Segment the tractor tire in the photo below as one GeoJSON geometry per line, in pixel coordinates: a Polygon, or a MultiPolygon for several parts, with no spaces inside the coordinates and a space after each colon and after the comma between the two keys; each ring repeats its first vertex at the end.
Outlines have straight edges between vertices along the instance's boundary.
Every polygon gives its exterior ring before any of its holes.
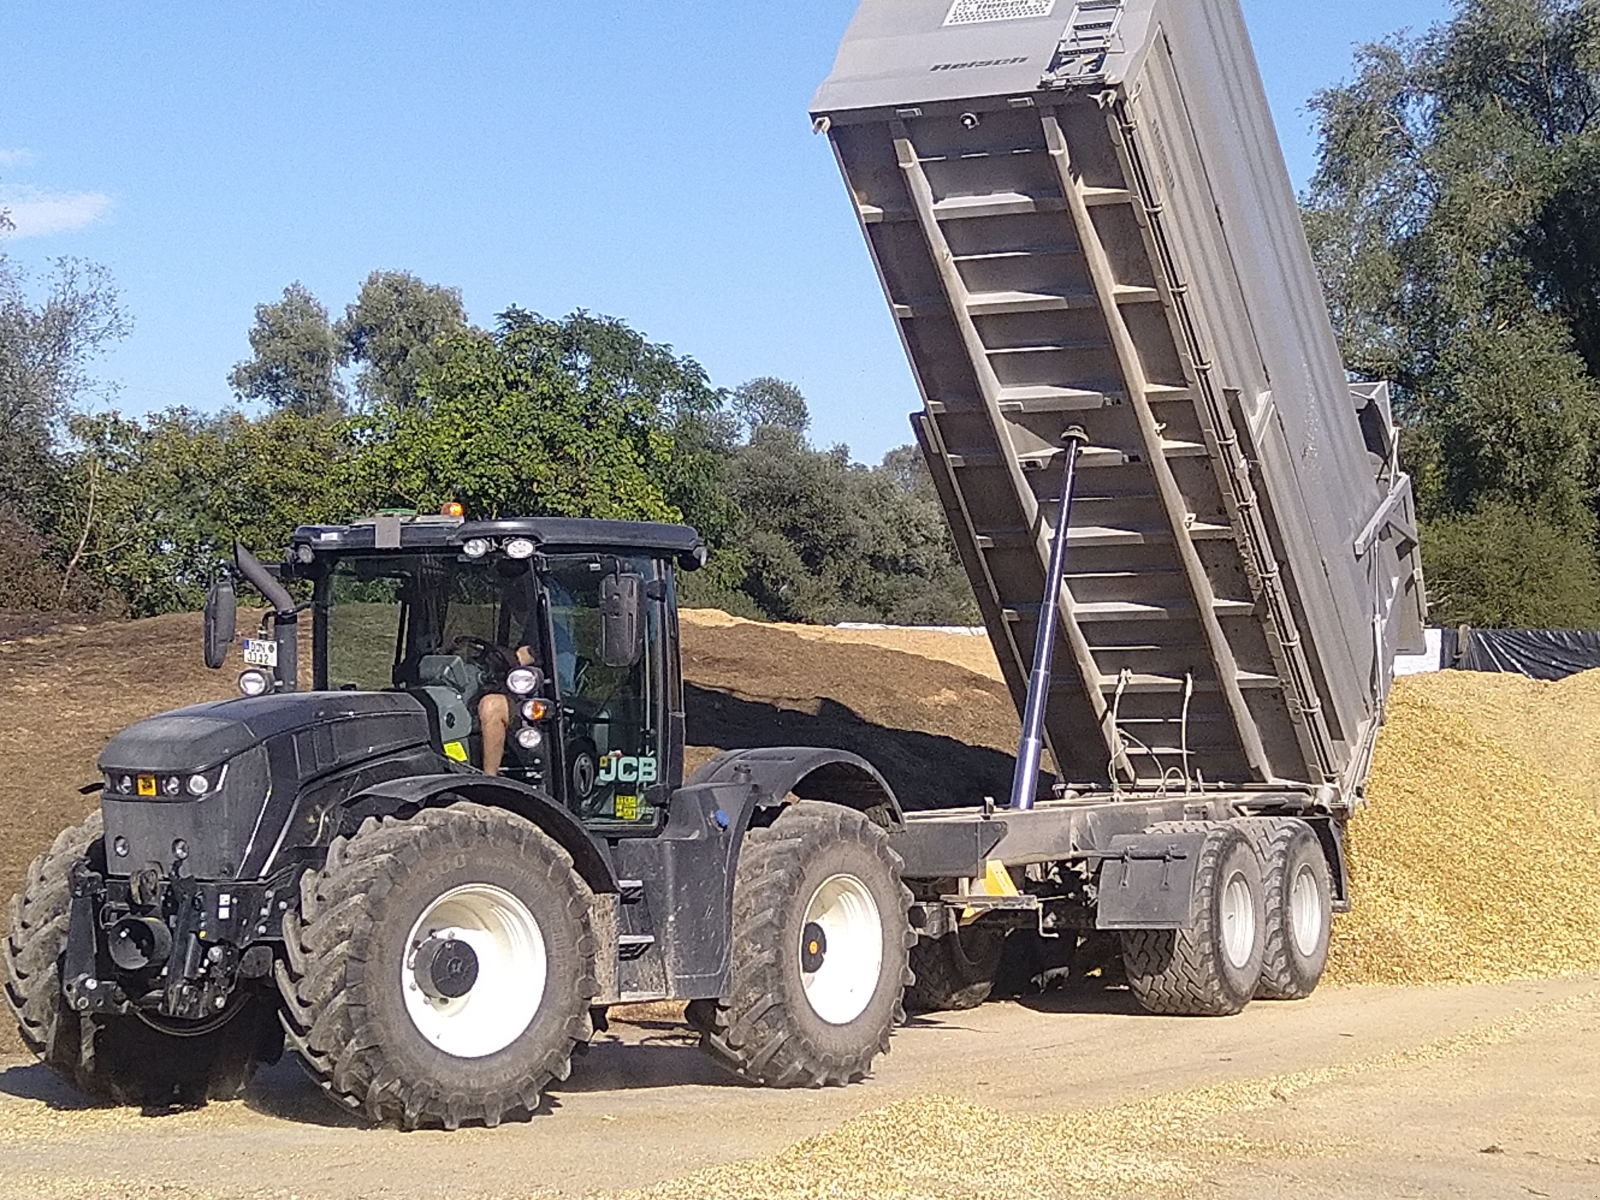
{"type": "Polygon", "coordinates": [[[377,1123],[455,1128],[470,1121],[495,1126],[508,1116],[532,1115],[548,1083],[569,1077],[572,1054],[591,1037],[590,1002],[597,993],[587,888],[573,870],[571,857],[533,824],[505,811],[461,803],[420,812],[409,820],[368,818],[354,836],[334,839],[323,868],[302,877],[300,911],[285,914],[287,962],[276,965],[286,1039],[311,1075],[335,1101],[377,1123]]]}
{"type": "Polygon", "coordinates": [[[1248,837],[1231,822],[1205,826],[1208,835],[1201,850],[1196,883],[1197,921],[1189,930],[1132,930],[1122,933],[1122,955],[1130,989],[1146,1012],[1170,1015],[1232,1015],[1242,1010],[1253,996],[1261,977],[1265,937],[1264,905],[1260,863],[1248,837]]]}
{"type": "Polygon", "coordinates": [[[1235,822],[1251,840],[1262,864],[1265,922],[1263,973],[1255,994],[1259,999],[1286,1000],[1304,999],[1313,993],[1325,971],[1331,938],[1332,890],[1326,857],[1316,833],[1307,823],[1293,818],[1253,818],[1235,822]]]}
{"type": "Polygon", "coordinates": [[[988,999],[996,985],[1008,931],[1003,928],[973,925],[957,928],[937,938],[921,937],[911,949],[909,962],[915,979],[905,991],[904,1006],[908,1012],[919,1013],[967,1010],[978,1006],[988,999]]]}
{"type": "Polygon", "coordinates": [[[98,811],[78,826],[65,831],[29,867],[23,890],[11,899],[9,933],[0,948],[6,978],[4,990],[24,1043],[45,1065],[86,1095],[111,1103],[136,1105],[151,1109],[200,1106],[208,1100],[235,1099],[249,1083],[259,1062],[272,1060],[281,1050],[273,999],[261,992],[245,991],[217,1018],[203,1022],[166,1021],[139,1013],[83,1016],[69,1008],[62,993],[61,966],[71,915],[69,872],[74,862],[87,857],[97,869],[105,869],[101,816],[98,811]]]}
{"type": "Polygon", "coordinates": [[[892,1029],[904,1020],[902,993],[911,978],[907,955],[915,937],[907,916],[912,897],[901,881],[902,863],[883,830],[856,811],[823,802],[801,801],[789,805],[771,826],[747,833],[734,879],[731,992],[721,1001],[694,1001],[687,1018],[701,1032],[702,1046],[720,1065],[741,1077],[771,1087],[835,1087],[863,1079],[879,1054],[888,1051],[892,1029]]]}

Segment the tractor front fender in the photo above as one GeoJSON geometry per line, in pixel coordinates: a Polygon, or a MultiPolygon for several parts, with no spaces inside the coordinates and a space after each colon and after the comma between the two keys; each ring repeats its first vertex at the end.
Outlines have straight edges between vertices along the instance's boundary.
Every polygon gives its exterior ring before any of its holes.
{"type": "Polygon", "coordinates": [[[358,819],[370,815],[388,815],[407,807],[437,807],[458,800],[510,811],[537,826],[570,854],[578,874],[595,893],[614,893],[619,889],[606,845],[595,839],[573,815],[544,793],[512,779],[448,773],[407,777],[379,784],[351,796],[345,806],[358,819]]]}

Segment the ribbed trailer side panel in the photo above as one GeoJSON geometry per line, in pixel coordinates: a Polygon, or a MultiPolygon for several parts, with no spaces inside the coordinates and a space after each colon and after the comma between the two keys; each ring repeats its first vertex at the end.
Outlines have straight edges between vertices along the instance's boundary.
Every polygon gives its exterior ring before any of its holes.
{"type": "Polygon", "coordinates": [[[1063,432],[1077,424],[1089,433],[1074,510],[1047,734],[1060,770],[1070,781],[1161,787],[1186,782],[1305,785],[1347,802],[1363,782],[1396,644],[1420,636],[1421,596],[1408,480],[1399,474],[1385,392],[1346,384],[1240,14],[1233,0],[1099,0],[1070,9],[1042,0],[865,0],[814,108],[829,130],[926,402],[916,427],[1009,684],[1021,705],[1057,510],[1063,432]]]}

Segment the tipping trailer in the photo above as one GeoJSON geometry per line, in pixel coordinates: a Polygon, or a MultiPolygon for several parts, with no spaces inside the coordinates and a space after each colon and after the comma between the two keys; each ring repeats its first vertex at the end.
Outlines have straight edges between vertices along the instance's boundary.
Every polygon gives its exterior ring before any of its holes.
{"type": "Polygon", "coordinates": [[[927,402],[917,427],[1024,722],[1009,803],[909,812],[871,762],[828,746],[735,749],[688,773],[676,579],[707,559],[695,530],[643,522],[402,514],[297,529],[272,567],[238,546],[206,603],[205,661],[221,668],[235,644],[236,579],[269,603],[259,634],[245,640],[239,698],[169,711],[126,728],[100,754],[99,809],[34,860],[0,946],[5,998],[30,1049],[84,1092],[157,1107],[237,1094],[259,1063],[291,1049],[331,1098],[375,1121],[450,1127],[532,1113],[613,1003],[680,999],[713,1059],[746,1079],[776,1086],[843,1085],[867,1074],[908,1005],[959,1008],[986,995],[1010,946],[1118,947],[1133,994],[1158,1013],[1232,1014],[1255,996],[1304,997],[1321,976],[1333,908],[1346,899],[1340,835],[1364,782],[1396,646],[1421,628],[1415,537],[1383,388],[1345,384],[1233,0],[1062,5],[1041,0],[865,0],[816,108],[836,147],[927,402]],[[309,670],[299,667],[301,617],[310,617],[309,670]]]}
{"type": "MultiPolygon", "coordinates": [[[[1131,980],[1147,1004],[1173,1011],[1212,1007],[1146,970],[1153,923],[1192,929],[1204,900],[1175,883],[1175,831],[1240,820],[1262,851],[1295,820],[1317,833],[1336,907],[1347,905],[1342,827],[1361,799],[1398,649],[1420,649],[1425,610],[1410,480],[1401,470],[1386,385],[1350,382],[1335,343],[1241,12],[1231,0],[863,0],[812,108],[816,128],[830,137],[923,399],[913,423],[1025,731],[1010,812],[913,818],[978,839],[963,865],[907,853],[907,875],[985,881],[1003,895],[965,905],[1033,913],[1040,926],[1121,928],[1131,980]],[[1029,759],[1042,740],[1056,763],[1055,794],[1038,799],[1029,759]]],[[[919,962],[926,973],[960,983],[974,973],[957,924],[937,919],[919,962]]],[[[1326,950],[1304,917],[1302,980],[1289,988],[1280,962],[1268,994],[1300,994],[1326,950]]],[[[1262,859],[1269,911],[1295,889],[1269,854],[1262,859]]],[[[1283,916],[1267,913],[1268,956],[1284,954],[1283,916]]]]}

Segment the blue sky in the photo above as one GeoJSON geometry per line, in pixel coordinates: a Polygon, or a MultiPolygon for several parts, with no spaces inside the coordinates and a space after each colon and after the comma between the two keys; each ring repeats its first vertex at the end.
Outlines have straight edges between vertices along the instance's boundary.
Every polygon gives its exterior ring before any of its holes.
{"type": "MultiPolygon", "coordinates": [[[[848,443],[864,461],[910,439],[906,415],[920,404],[826,142],[810,133],[806,105],[828,70],[855,0],[554,3],[542,0],[424,4],[403,0],[234,5],[94,0],[8,0],[0,49],[0,200],[19,224],[5,250],[26,267],[66,254],[108,265],[135,323],[132,335],[96,366],[128,413],[181,404],[211,410],[231,402],[225,375],[247,352],[253,309],[299,279],[338,314],[373,268],[402,268],[461,289],[471,318],[485,323],[511,303],[554,316],[581,307],[613,315],[699,359],[720,386],[768,373],[797,382],[813,405],[815,441],[848,443]]],[[[1316,89],[1348,77],[1353,47],[1406,27],[1421,29],[1446,13],[1447,0],[1348,0],[1320,4],[1243,0],[1293,176],[1303,184],[1315,154],[1305,102],[1316,89]]]]}

